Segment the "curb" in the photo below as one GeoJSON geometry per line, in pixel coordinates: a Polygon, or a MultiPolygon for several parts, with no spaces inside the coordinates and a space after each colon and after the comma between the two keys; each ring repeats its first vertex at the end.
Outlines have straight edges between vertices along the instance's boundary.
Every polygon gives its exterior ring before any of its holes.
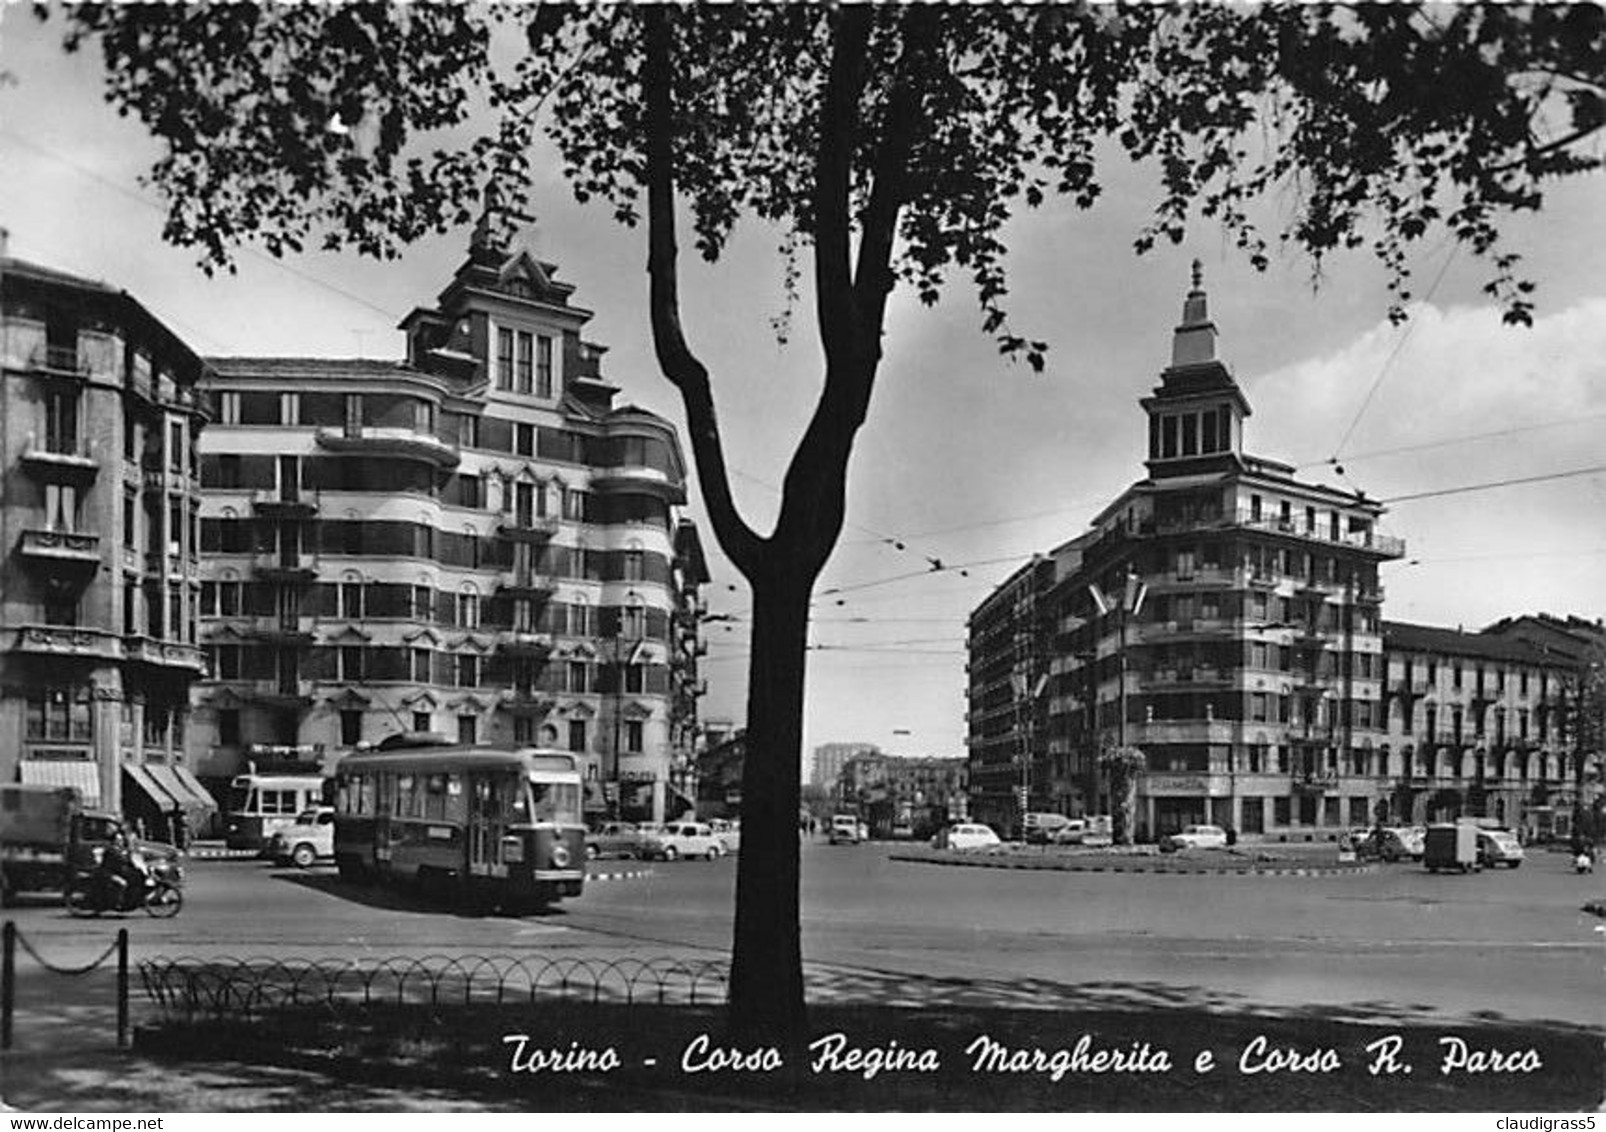
{"type": "Polygon", "coordinates": [[[654,875],[654,870],[650,868],[632,869],[604,872],[588,872],[585,878],[587,882],[614,880],[626,880],[650,878],[654,875]]]}
{"type": "Polygon", "coordinates": [[[193,847],[186,851],[190,860],[251,859],[257,859],[261,856],[257,851],[248,849],[230,849],[222,847],[193,847]]]}
{"type": "Polygon", "coordinates": [[[895,854],[888,859],[913,863],[948,866],[1043,872],[1069,872],[1160,875],[1261,876],[1326,877],[1377,873],[1379,867],[1375,864],[1325,867],[1311,866],[1220,867],[1202,866],[1187,868],[1159,866],[1112,864],[1080,864],[1069,861],[1037,864],[998,859],[965,860],[895,854]]]}

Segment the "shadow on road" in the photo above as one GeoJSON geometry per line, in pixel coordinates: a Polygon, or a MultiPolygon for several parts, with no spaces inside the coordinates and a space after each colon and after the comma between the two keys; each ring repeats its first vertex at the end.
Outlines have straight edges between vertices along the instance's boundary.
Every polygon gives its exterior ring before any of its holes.
{"type": "Polygon", "coordinates": [[[426,915],[437,915],[446,912],[464,919],[504,918],[511,919],[537,918],[542,919],[565,915],[564,909],[559,904],[514,911],[457,908],[448,898],[439,898],[417,891],[386,885],[364,885],[342,880],[332,871],[280,870],[272,876],[275,881],[293,885],[353,903],[382,910],[426,915]]]}

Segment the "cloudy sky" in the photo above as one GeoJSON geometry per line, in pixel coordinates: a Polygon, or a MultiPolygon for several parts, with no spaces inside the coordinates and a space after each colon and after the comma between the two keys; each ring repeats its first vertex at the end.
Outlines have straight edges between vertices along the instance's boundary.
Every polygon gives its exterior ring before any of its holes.
{"type": "MultiPolygon", "coordinates": [[[[1221,350],[1253,404],[1247,447],[1302,466],[1306,475],[1388,499],[1449,491],[1392,505],[1386,529],[1407,539],[1408,559],[1385,567],[1386,617],[1472,628],[1524,610],[1602,617],[1606,600],[1606,475],[1599,472],[1484,490],[1452,490],[1606,465],[1606,179],[1557,187],[1543,212],[1507,228],[1540,283],[1535,326],[1507,329],[1480,296],[1481,264],[1445,243],[1428,242],[1417,262],[1419,304],[1404,328],[1388,325],[1382,275],[1364,255],[1331,260],[1314,287],[1310,263],[1290,256],[1255,274],[1216,229],[1199,225],[1184,246],[1136,258],[1131,240],[1156,195],[1151,173],[1123,162],[1107,168],[1105,201],[1089,213],[1050,205],[1012,228],[1013,322],[1052,346],[1045,375],[1001,361],[962,285],[931,310],[896,295],[877,395],[854,456],[848,528],[818,587],[804,743],[861,740],[901,753],[964,753],[964,619],[977,602],[1025,558],[1079,533],[1097,510],[1142,473],[1144,418],[1138,406],[1166,364],[1193,257],[1202,260],[1221,350]]],[[[162,245],[160,203],[138,183],[156,148],[102,103],[96,58],[62,54],[56,34],[14,5],[0,7],[0,67],[16,80],[0,88],[0,218],[13,256],[105,280],[131,292],[204,354],[400,357],[399,319],[414,306],[431,302],[466,252],[467,231],[418,245],[399,263],[318,254],[283,263],[248,251],[235,278],[207,280],[187,252],[162,245]]],[[[682,285],[688,333],[713,372],[739,499],[756,527],[767,529],[788,454],[817,395],[820,361],[805,302],[786,346],[769,329],[783,302],[776,233],[749,227],[715,268],[688,260],[682,285]]],[[[643,236],[614,226],[604,210],[576,206],[553,170],[539,193],[539,219],[527,240],[577,288],[574,301],[596,312],[588,335],[610,346],[607,371],[629,400],[683,421],[673,390],[658,376],[648,339],[643,236]]],[[[706,715],[742,720],[749,602],[743,580],[717,556],[710,608],[734,619],[711,627],[706,715]]]]}

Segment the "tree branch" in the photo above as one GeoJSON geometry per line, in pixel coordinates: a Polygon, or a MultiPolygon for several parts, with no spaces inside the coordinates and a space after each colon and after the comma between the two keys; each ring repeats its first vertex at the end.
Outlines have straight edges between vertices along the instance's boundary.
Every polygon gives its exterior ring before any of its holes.
{"type": "Polygon", "coordinates": [[[676,232],[674,201],[673,50],[669,19],[673,11],[664,7],[651,7],[644,12],[645,40],[643,78],[646,100],[646,164],[651,324],[656,355],[665,377],[680,390],[688,418],[689,436],[706,506],[716,538],[738,569],[751,580],[761,566],[766,543],[741,518],[733,499],[707,370],[686,343],[679,312],[676,232]]]}

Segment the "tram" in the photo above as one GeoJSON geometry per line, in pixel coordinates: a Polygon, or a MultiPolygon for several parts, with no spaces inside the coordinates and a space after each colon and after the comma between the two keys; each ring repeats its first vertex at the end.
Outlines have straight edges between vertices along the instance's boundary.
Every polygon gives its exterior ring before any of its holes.
{"type": "Polygon", "coordinates": [[[517,909],[543,906],[582,893],[585,855],[581,771],[577,759],[569,752],[527,747],[511,749],[458,745],[435,733],[407,733],[388,738],[376,749],[345,756],[337,770],[334,854],[341,877],[355,882],[397,882],[464,907],[517,909]]]}

